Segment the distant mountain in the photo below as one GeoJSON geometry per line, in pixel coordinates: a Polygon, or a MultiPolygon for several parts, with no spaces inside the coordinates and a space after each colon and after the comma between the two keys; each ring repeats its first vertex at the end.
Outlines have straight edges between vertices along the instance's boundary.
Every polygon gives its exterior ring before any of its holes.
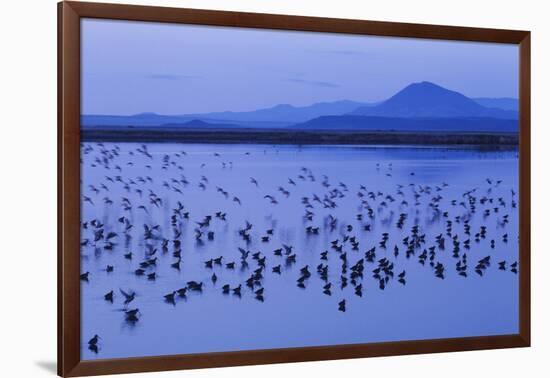
{"type": "Polygon", "coordinates": [[[125,116],[111,115],[85,115],[81,116],[81,122],[82,126],[134,126],[138,127],[143,126],[154,126],[169,123],[177,123],[186,122],[193,119],[179,116],[173,116],[161,115],[154,113],[141,113],[139,114],[125,116]]]}
{"type": "Polygon", "coordinates": [[[352,115],[386,117],[409,118],[445,118],[468,117],[486,117],[506,119],[517,119],[517,113],[513,111],[508,111],[500,109],[486,108],[473,100],[457,92],[446,89],[433,83],[424,81],[419,83],[414,83],[406,87],[392,97],[378,105],[366,107],[361,107],[349,113],[352,115]]]}
{"type": "Polygon", "coordinates": [[[471,98],[476,102],[481,105],[488,108],[495,108],[504,110],[508,110],[516,112],[520,111],[519,110],[519,100],[516,98],[509,98],[503,97],[505,98],[471,98]]]}
{"type": "Polygon", "coordinates": [[[245,112],[235,112],[229,111],[212,113],[194,114],[186,115],[191,117],[204,118],[211,120],[223,120],[235,122],[268,121],[286,122],[291,123],[303,122],[318,117],[326,115],[340,115],[348,113],[360,107],[368,107],[369,104],[346,100],[340,101],[315,103],[309,106],[297,107],[287,104],[281,104],[274,107],[245,112]]]}
{"type": "Polygon", "coordinates": [[[308,106],[298,107],[286,104],[277,105],[273,107],[245,112],[233,112],[229,111],[223,112],[189,114],[177,115],[161,115],[154,113],[142,113],[134,115],[123,116],[101,115],[85,115],[81,116],[81,122],[84,127],[99,126],[156,126],[166,124],[180,124],[194,120],[200,120],[210,123],[222,123],[237,124],[244,127],[275,128],[288,126],[295,123],[302,122],[324,115],[340,115],[348,113],[359,107],[368,106],[368,104],[344,100],[342,101],[316,103],[308,106]]]}
{"type": "Polygon", "coordinates": [[[324,116],[288,127],[293,130],[336,130],[391,131],[451,131],[474,132],[517,132],[518,128],[518,121],[509,119],[463,117],[449,118],[403,118],[372,116],[344,115],[342,116],[324,116]]]}
{"type": "Polygon", "coordinates": [[[169,124],[183,124],[198,119],[211,124],[238,124],[243,127],[272,128],[285,127],[293,124],[289,122],[266,122],[268,121],[233,122],[226,120],[221,120],[195,117],[186,115],[161,115],[154,113],[140,113],[140,114],[124,116],[102,115],[85,115],[81,116],[81,126],[86,128],[101,127],[142,127],[159,126],[169,124]]]}
{"type": "Polygon", "coordinates": [[[215,123],[211,123],[196,119],[183,123],[173,123],[163,124],[158,127],[161,128],[178,128],[199,129],[243,129],[243,126],[237,124],[215,123]]]}
{"type": "Polygon", "coordinates": [[[505,98],[480,98],[473,100],[457,92],[449,90],[435,84],[425,81],[409,85],[387,100],[376,104],[369,104],[347,100],[317,103],[308,106],[298,107],[286,104],[247,112],[222,112],[176,115],[161,115],[154,113],[144,113],[127,116],[97,115],[83,115],[80,122],[84,128],[143,128],[150,127],[208,129],[254,128],[267,130],[288,128],[314,130],[399,130],[432,131],[518,131],[517,99],[505,98]]]}

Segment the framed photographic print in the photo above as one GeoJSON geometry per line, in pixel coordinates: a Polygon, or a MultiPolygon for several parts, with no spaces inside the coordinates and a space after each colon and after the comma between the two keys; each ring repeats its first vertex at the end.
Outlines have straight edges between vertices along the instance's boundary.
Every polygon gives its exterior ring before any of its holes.
{"type": "Polygon", "coordinates": [[[59,326],[59,376],[73,376],[529,346],[530,337],[530,32],[520,31],[107,4],[64,2],[59,4],[59,326]]]}

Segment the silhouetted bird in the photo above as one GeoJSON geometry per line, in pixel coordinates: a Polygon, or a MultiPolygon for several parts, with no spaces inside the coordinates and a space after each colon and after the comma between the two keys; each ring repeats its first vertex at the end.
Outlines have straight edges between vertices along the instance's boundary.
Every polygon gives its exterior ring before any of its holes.
{"type": "Polygon", "coordinates": [[[113,296],[114,294],[112,290],[103,296],[106,301],[113,302],[113,296]]]}
{"type": "Polygon", "coordinates": [[[100,338],[96,333],[88,342],[88,349],[97,354],[99,349],[98,346],[98,342],[100,338]]]}
{"type": "Polygon", "coordinates": [[[345,312],[346,310],[346,300],[344,299],[338,303],[338,310],[342,312],[345,312]]]}
{"type": "Polygon", "coordinates": [[[135,298],[135,292],[126,292],[121,289],[118,289],[125,298],[124,304],[126,305],[133,301],[135,298]]]}
{"type": "Polygon", "coordinates": [[[165,295],[164,294],[164,298],[165,302],[172,304],[175,304],[175,297],[176,291],[173,292],[165,295]]]}

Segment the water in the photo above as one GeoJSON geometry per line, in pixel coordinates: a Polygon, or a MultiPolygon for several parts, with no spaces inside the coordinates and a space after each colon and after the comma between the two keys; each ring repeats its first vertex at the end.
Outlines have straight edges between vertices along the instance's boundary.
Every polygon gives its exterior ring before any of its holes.
{"type": "Polygon", "coordinates": [[[82,359],[111,358],[244,350],[507,334],[518,333],[518,277],[508,266],[518,259],[518,213],[511,203],[517,201],[518,175],[517,151],[480,151],[474,148],[434,148],[403,146],[296,146],[185,144],[146,144],[147,157],[138,143],[83,143],[82,148],[82,193],[94,203],[82,202],[83,240],[90,240],[81,250],[81,272],[89,272],[89,281],[81,281],[82,359]],[[244,283],[259,265],[250,254],[247,268],[241,267],[239,247],[267,256],[261,285],[265,290],[262,303],[244,283]],[[181,235],[182,264],[179,271],[170,266],[175,263],[171,217],[180,200],[190,218],[177,220],[181,235]],[[355,282],[362,285],[362,297],[356,296],[349,269],[376,246],[374,263],[364,261],[364,278],[355,282]],[[440,279],[427,258],[424,266],[418,262],[423,250],[435,245],[437,234],[445,236],[445,250],[435,248],[434,265],[439,262],[446,268],[440,279]],[[175,305],[165,302],[163,296],[193,280],[204,282],[203,292],[189,292],[186,298],[176,298],[175,305]],[[342,259],[339,252],[331,248],[331,241],[338,239],[341,246],[345,236],[355,236],[359,244],[356,252],[348,240],[342,247],[347,256],[347,287],[341,288],[342,259]],[[372,272],[383,257],[394,263],[393,276],[382,291],[372,272]],[[426,241],[407,259],[403,240],[417,224],[426,241]],[[156,248],[157,265],[144,268],[147,273],[156,272],[156,281],[134,273],[149,252],[156,248]],[[92,219],[100,220],[105,235],[114,231],[112,250],[104,249],[105,239],[94,242],[92,219]],[[287,266],[285,259],[272,253],[284,244],[293,246],[297,262],[287,266]],[[327,281],[332,283],[331,296],[323,293],[324,282],[315,269],[321,262],[329,265],[327,281]],[[312,199],[315,193],[322,199],[334,189],[336,208],[326,208],[312,199]],[[199,244],[194,230],[206,215],[214,216],[199,244]],[[447,219],[453,223],[451,232],[460,242],[459,258],[453,257],[452,238],[446,235],[447,219]],[[223,284],[242,285],[242,296],[221,293],[223,284]],[[297,286],[300,270],[307,264],[311,273],[303,289],[297,286]],[[139,308],[139,321],[125,321],[124,309],[139,308]],[[466,253],[467,277],[459,276],[455,265],[466,253]],[[249,245],[238,233],[249,221],[252,225],[249,245]],[[101,336],[97,353],[88,348],[88,341],[95,333],[101,336]],[[314,219],[307,221],[302,197],[309,197],[314,219]],[[120,289],[137,293],[135,299],[125,307],[120,289]],[[208,269],[203,262],[223,255],[223,265],[208,269]],[[152,239],[144,239],[144,225],[159,225],[152,239]],[[490,264],[478,274],[474,271],[479,260],[491,255],[490,264]],[[475,199],[475,212],[471,213],[466,192],[476,189],[469,196],[475,199]],[[378,245],[384,232],[389,234],[385,250],[378,245]],[[401,230],[396,226],[401,213],[408,215],[401,230]],[[485,238],[474,239],[482,225],[487,229],[485,238]],[[269,242],[260,241],[268,229],[274,230],[269,242]],[[113,289],[114,303],[103,299],[103,295],[113,289]],[[306,226],[319,227],[319,234],[307,234],[306,226]],[[150,202],[150,193],[163,200],[156,206],[150,202]],[[122,197],[127,197],[132,209],[123,210],[122,197]],[[329,213],[338,220],[334,230],[329,225],[329,213]],[[125,237],[123,215],[132,226],[125,237]],[[405,285],[398,282],[397,274],[405,270],[405,285]],[[226,222],[214,217],[218,211],[226,212],[226,222]],[[439,195],[439,214],[430,204],[439,195]],[[170,240],[167,252],[161,249],[163,237],[170,240]],[[346,312],[339,311],[339,301],[346,299],[346,312]],[[469,219],[470,235],[465,234],[464,219],[469,219]],[[226,269],[225,263],[236,261],[235,270],[226,269]],[[281,274],[272,273],[272,267],[281,264],[281,274]],[[328,250],[328,262],[319,258],[324,250],[328,250]],[[207,240],[206,231],[214,231],[214,240],[207,240]],[[279,203],[273,204],[265,195],[273,195],[279,203]],[[499,261],[506,261],[506,270],[499,270],[499,261]],[[278,189],[279,185],[291,193],[287,197],[278,189]],[[368,218],[367,203],[372,209],[374,218],[368,218]],[[464,248],[463,241],[471,239],[470,249],[464,248]],[[210,280],[213,272],[219,277],[215,284],[210,280]],[[105,272],[106,265],[113,265],[114,272],[105,272]],[[132,261],[123,257],[132,251],[132,261]],[[216,187],[228,193],[226,198],[216,187]],[[393,256],[396,244],[400,252],[393,256]],[[232,201],[237,196],[242,204],[232,201]]]}

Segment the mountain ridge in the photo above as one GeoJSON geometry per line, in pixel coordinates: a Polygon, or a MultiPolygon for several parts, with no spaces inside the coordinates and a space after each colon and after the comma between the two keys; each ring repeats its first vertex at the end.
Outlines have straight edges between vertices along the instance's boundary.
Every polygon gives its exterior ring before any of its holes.
{"type": "Polygon", "coordinates": [[[346,100],[314,103],[306,106],[294,106],[290,104],[281,104],[253,111],[237,112],[230,111],[176,115],[164,115],[151,112],[146,112],[128,116],[96,115],[83,115],[80,120],[84,128],[101,127],[144,127],[157,126],[162,127],[226,128],[230,129],[237,127],[265,129],[312,127],[331,128],[335,130],[352,125],[362,129],[372,127],[401,127],[395,123],[399,122],[410,127],[422,127],[422,123],[437,130],[442,130],[446,127],[466,127],[469,131],[476,127],[482,127],[481,120],[487,124],[486,128],[509,130],[514,123],[517,131],[518,112],[514,110],[518,103],[518,99],[508,98],[485,98],[471,99],[458,92],[449,90],[431,82],[424,81],[410,84],[386,100],[378,103],[368,103],[346,100]],[[509,121],[511,122],[498,122],[494,120],[509,121]]]}
{"type": "Polygon", "coordinates": [[[367,107],[361,107],[349,113],[350,115],[373,116],[407,118],[445,118],[468,117],[486,117],[508,119],[517,119],[517,113],[500,109],[484,107],[475,101],[458,92],[446,89],[436,84],[426,81],[414,83],[407,86],[385,101],[378,105],[367,107]]]}
{"type": "Polygon", "coordinates": [[[518,120],[481,117],[430,118],[406,118],[356,115],[345,115],[341,116],[325,116],[316,118],[303,123],[293,125],[287,128],[294,130],[326,130],[387,131],[446,131],[489,132],[516,132],[518,127],[518,120]]]}
{"type": "Polygon", "coordinates": [[[495,97],[497,98],[489,97],[479,97],[477,98],[471,98],[476,102],[485,107],[490,108],[495,108],[505,110],[509,110],[517,112],[519,111],[519,98],[503,97],[495,97]]]}
{"type": "Polygon", "coordinates": [[[349,100],[338,100],[340,101],[314,103],[307,106],[295,106],[288,104],[279,104],[272,107],[259,109],[254,111],[236,112],[230,111],[207,113],[189,114],[186,116],[195,117],[205,117],[211,119],[218,119],[236,121],[271,121],[275,119],[279,122],[288,122],[292,123],[301,122],[323,115],[338,115],[345,114],[361,106],[368,106],[368,104],[349,100]]]}
{"type": "Polygon", "coordinates": [[[324,115],[340,115],[345,114],[361,106],[370,106],[366,103],[348,100],[339,100],[339,101],[315,103],[307,106],[295,106],[288,104],[279,104],[272,107],[259,109],[254,111],[237,112],[229,111],[206,113],[194,113],[178,115],[163,115],[151,112],[145,112],[127,116],[97,115],[83,115],[80,120],[84,126],[92,126],[107,125],[114,126],[118,125],[149,126],[160,125],[168,123],[182,123],[197,119],[212,123],[237,123],[244,126],[257,127],[272,127],[277,126],[284,127],[292,124],[306,121],[324,115]]]}

